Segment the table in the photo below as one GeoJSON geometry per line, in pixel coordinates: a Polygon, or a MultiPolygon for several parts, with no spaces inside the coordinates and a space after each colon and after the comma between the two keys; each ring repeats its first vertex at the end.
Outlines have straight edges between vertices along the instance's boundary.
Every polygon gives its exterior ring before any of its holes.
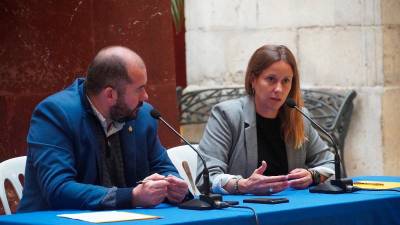
{"type": "MultiPolygon", "coordinates": [[[[224,196],[224,200],[234,200],[239,201],[241,205],[253,207],[256,211],[259,218],[260,224],[295,224],[299,225],[326,224],[358,224],[362,225],[375,224],[400,224],[400,192],[388,191],[361,191],[353,193],[339,194],[321,194],[309,193],[308,190],[297,190],[289,189],[273,195],[275,197],[285,197],[289,199],[289,203],[273,205],[267,205],[247,203],[241,202],[245,198],[255,197],[250,195],[241,196],[231,195],[224,196]]],[[[160,206],[150,209],[143,209],[121,210],[125,211],[161,216],[161,219],[154,220],[117,222],[111,224],[116,225],[138,224],[140,225],[163,224],[205,224],[209,225],[226,224],[236,224],[251,225],[255,224],[254,218],[252,213],[249,209],[229,208],[218,210],[197,211],[180,209],[167,204],[161,204],[160,206]]],[[[92,224],[86,222],[58,217],[55,215],[66,213],[78,213],[87,211],[67,210],[60,211],[47,211],[17,214],[5,216],[0,216],[0,224],[5,224],[48,225],[52,224],[75,225],[92,224]]],[[[395,181],[400,183],[400,177],[383,177],[376,176],[372,177],[358,177],[353,180],[395,181]]]]}

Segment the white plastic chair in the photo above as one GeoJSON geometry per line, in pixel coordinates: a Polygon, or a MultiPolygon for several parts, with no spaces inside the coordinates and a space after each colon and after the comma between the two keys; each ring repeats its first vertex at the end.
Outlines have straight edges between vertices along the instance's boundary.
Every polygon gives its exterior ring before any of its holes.
{"type": "MultiPolygon", "coordinates": [[[[195,185],[195,181],[197,173],[197,156],[196,152],[187,145],[181,145],[183,146],[179,146],[171,148],[167,150],[168,155],[174,165],[177,169],[180,175],[185,181],[188,184],[190,192],[194,195],[199,195],[200,193],[196,186],[195,185]],[[182,166],[182,161],[186,161],[188,162],[190,171],[192,175],[192,177],[194,184],[194,189],[193,189],[188,177],[182,166]]],[[[195,145],[193,145],[197,150],[198,146],[196,143],[195,145]]]]}
{"type": "Polygon", "coordinates": [[[20,157],[12,158],[7,160],[0,163],[0,180],[1,184],[0,189],[0,199],[6,214],[11,214],[10,206],[9,206],[6,193],[5,186],[5,180],[9,180],[16,192],[19,199],[20,200],[22,196],[22,190],[23,188],[21,183],[19,179],[19,175],[24,175],[25,172],[26,156],[22,156],[20,157]]]}

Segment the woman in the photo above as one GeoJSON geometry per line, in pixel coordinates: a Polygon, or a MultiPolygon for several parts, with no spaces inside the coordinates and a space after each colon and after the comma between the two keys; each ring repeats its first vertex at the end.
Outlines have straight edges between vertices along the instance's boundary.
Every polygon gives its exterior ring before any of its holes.
{"type": "MultiPolygon", "coordinates": [[[[287,47],[280,45],[265,45],[256,50],[249,62],[246,73],[245,84],[247,95],[241,98],[220,103],[213,108],[202,139],[199,145],[199,149],[204,156],[210,172],[210,178],[212,185],[212,192],[227,194],[249,193],[261,195],[279,192],[289,187],[300,189],[306,188],[312,184],[318,184],[334,174],[333,154],[329,151],[328,147],[321,139],[316,131],[307,120],[303,120],[302,115],[285,105],[286,98],[292,98],[299,107],[303,106],[301,95],[299,74],[294,56],[287,47]]],[[[202,183],[201,176],[197,176],[197,184],[201,189],[202,183]]],[[[200,167],[198,171],[203,171],[200,167]]]]}

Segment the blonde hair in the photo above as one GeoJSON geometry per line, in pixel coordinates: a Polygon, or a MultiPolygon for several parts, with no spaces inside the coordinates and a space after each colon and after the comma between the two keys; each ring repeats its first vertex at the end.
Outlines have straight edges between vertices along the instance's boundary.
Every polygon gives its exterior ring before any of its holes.
{"type": "MultiPolygon", "coordinates": [[[[293,72],[292,85],[288,97],[293,99],[299,107],[303,107],[303,102],[301,94],[300,83],[300,79],[295,58],[291,51],[286,46],[280,45],[264,45],[256,50],[251,57],[247,67],[245,78],[245,88],[248,95],[254,96],[254,90],[252,86],[252,82],[253,78],[257,78],[263,71],[274,63],[279,61],[283,61],[287,63],[291,66],[293,72]]],[[[282,121],[281,130],[285,142],[290,144],[293,148],[298,149],[304,144],[305,140],[303,117],[299,113],[285,105],[280,108],[279,117],[282,121]]]]}

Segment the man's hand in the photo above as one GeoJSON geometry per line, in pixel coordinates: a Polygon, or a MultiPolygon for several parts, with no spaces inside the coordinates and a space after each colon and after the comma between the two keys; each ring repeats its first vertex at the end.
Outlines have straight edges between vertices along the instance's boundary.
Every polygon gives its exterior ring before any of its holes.
{"type": "Polygon", "coordinates": [[[308,187],[313,182],[312,177],[310,172],[305,169],[297,168],[293,170],[288,174],[289,181],[290,179],[289,184],[290,186],[296,189],[304,189],[308,187]]]}
{"type": "Polygon", "coordinates": [[[248,178],[239,180],[239,191],[243,193],[249,193],[259,195],[271,194],[273,193],[280,192],[288,187],[287,175],[277,176],[264,176],[263,174],[267,168],[267,165],[265,161],[262,161],[262,165],[254,171],[252,175],[248,178]]]}
{"type": "Polygon", "coordinates": [[[165,178],[165,176],[160,175],[156,173],[145,178],[143,183],[135,187],[132,192],[132,203],[133,207],[153,207],[159,204],[164,201],[165,197],[167,197],[168,189],[169,182],[165,178]]]}
{"type": "Polygon", "coordinates": [[[184,181],[181,179],[171,175],[172,176],[167,176],[166,181],[169,183],[168,187],[167,196],[168,200],[172,203],[178,203],[182,202],[182,201],[188,193],[188,186],[185,181],[184,181]]]}

